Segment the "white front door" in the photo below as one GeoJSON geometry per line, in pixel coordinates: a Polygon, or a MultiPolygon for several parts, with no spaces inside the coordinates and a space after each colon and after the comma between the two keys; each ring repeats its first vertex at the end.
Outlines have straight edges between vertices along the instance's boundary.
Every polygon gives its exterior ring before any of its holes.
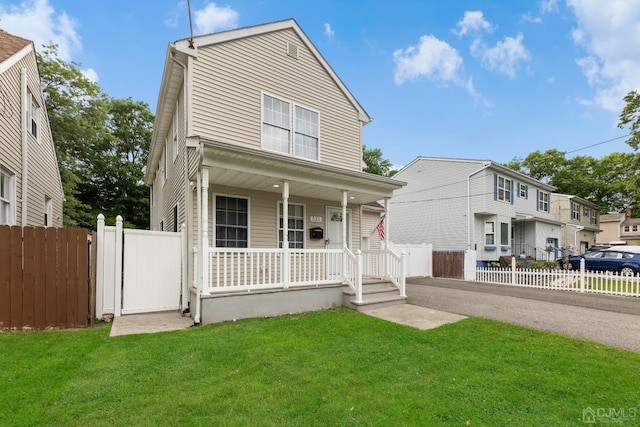
{"type": "MultiPolygon", "coordinates": [[[[326,247],[329,249],[342,249],[343,245],[343,240],[342,209],[336,208],[327,208],[327,228],[326,247]]],[[[347,247],[351,248],[351,216],[349,210],[347,210],[347,247]]]]}

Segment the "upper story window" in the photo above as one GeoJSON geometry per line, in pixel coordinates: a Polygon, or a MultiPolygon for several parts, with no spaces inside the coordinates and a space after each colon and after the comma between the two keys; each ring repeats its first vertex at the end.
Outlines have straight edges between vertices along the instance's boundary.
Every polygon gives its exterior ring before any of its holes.
{"type": "Polygon", "coordinates": [[[28,91],[27,100],[27,124],[28,130],[34,138],[39,140],[40,126],[40,106],[31,92],[32,91],[28,91]]]}
{"type": "Polygon", "coordinates": [[[577,203],[572,203],[572,219],[578,221],[580,220],[580,205],[576,204],[577,203]]]}
{"type": "Polygon", "coordinates": [[[524,184],[519,184],[519,197],[521,198],[525,198],[525,200],[528,196],[528,186],[524,184]]]}
{"type": "Polygon", "coordinates": [[[173,121],[173,126],[172,153],[174,162],[178,155],[178,102],[176,102],[175,111],[174,110],[173,121]]]}
{"type": "Polygon", "coordinates": [[[549,212],[549,193],[547,192],[539,191],[538,189],[538,211],[549,212]]]}
{"type": "Polygon", "coordinates": [[[15,199],[15,184],[14,175],[3,169],[0,169],[0,224],[9,225],[14,225],[15,199]]]}
{"type": "Polygon", "coordinates": [[[585,218],[589,218],[590,209],[589,208],[585,206],[583,209],[583,217],[585,218]]]}
{"type": "Polygon", "coordinates": [[[241,248],[248,248],[248,199],[223,196],[216,196],[215,201],[215,247],[241,248]]]}
{"type": "Polygon", "coordinates": [[[497,178],[496,194],[497,200],[505,201],[510,202],[512,201],[512,184],[513,184],[512,180],[506,178],[498,175],[497,178]]]}
{"type": "Polygon", "coordinates": [[[165,143],[163,147],[161,157],[159,163],[160,172],[163,185],[166,181],[167,175],[167,141],[165,141],[165,143]]]}
{"type": "Polygon", "coordinates": [[[591,218],[590,223],[593,225],[597,225],[598,221],[597,211],[595,210],[591,210],[591,218]]]}
{"type": "Polygon", "coordinates": [[[638,225],[633,225],[631,226],[627,225],[625,226],[624,227],[624,232],[637,232],[639,228],[638,229],[638,225]]]}
{"type": "MultiPolygon", "coordinates": [[[[289,203],[288,206],[288,236],[289,248],[304,249],[304,205],[294,204],[289,203]]],[[[282,249],[283,237],[283,228],[284,224],[283,213],[283,203],[279,203],[278,247],[282,249]]]]}
{"type": "Polygon", "coordinates": [[[263,93],[262,147],[268,150],[312,160],[319,160],[319,113],[287,101],[282,100],[263,93]]]}
{"type": "Polygon", "coordinates": [[[45,195],[44,208],[44,225],[45,227],[49,227],[53,226],[53,212],[52,199],[49,197],[45,195]]]}

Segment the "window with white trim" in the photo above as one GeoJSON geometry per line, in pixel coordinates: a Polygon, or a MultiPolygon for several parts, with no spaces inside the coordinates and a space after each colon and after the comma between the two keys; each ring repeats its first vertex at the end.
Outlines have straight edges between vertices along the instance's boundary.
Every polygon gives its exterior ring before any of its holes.
{"type": "Polygon", "coordinates": [[[178,155],[178,102],[176,102],[175,111],[174,110],[173,121],[173,127],[172,152],[173,160],[175,161],[178,155]]]}
{"type": "Polygon", "coordinates": [[[249,217],[248,204],[248,199],[242,198],[223,196],[215,196],[215,247],[242,248],[248,248],[248,221],[249,217]]]}
{"type": "Polygon", "coordinates": [[[39,141],[40,115],[40,107],[36,99],[33,95],[30,90],[28,90],[27,99],[27,127],[30,134],[39,141]]]}
{"type": "Polygon", "coordinates": [[[1,168],[0,169],[0,224],[7,225],[14,225],[15,209],[15,176],[6,170],[1,168]]]}
{"type": "Polygon", "coordinates": [[[528,186],[524,184],[519,184],[519,197],[522,198],[527,198],[528,190],[528,186]]]}
{"type": "Polygon", "coordinates": [[[511,180],[501,176],[497,176],[497,199],[503,201],[511,202],[512,181],[511,180]]]}
{"type": "Polygon", "coordinates": [[[545,212],[549,212],[549,193],[541,191],[539,191],[538,196],[538,210],[541,211],[545,212]]]}
{"type": "Polygon", "coordinates": [[[167,158],[166,160],[167,154],[167,142],[165,139],[165,143],[163,147],[161,156],[159,164],[160,171],[162,182],[163,185],[166,182],[167,174],[167,158]]]}
{"type": "Polygon", "coordinates": [[[319,160],[319,113],[288,101],[282,100],[263,93],[262,120],[262,147],[268,150],[306,159],[319,160]]]}
{"type": "Polygon", "coordinates": [[[506,246],[510,245],[509,244],[509,224],[507,223],[501,223],[501,232],[500,239],[501,245],[506,246]]]}
{"type": "Polygon", "coordinates": [[[593,225],[597,225],[598,220],[597,217],[598,217],[597,212],[596,210],[592,209],[591,212],[591,219],[590,223],[593,225]]]}
{"type": "MultiPolygon", "coordinates": [[[[304,249],[304,205],[288,203],[288,234],[289,248],[304,249]]],[[[283,230],[284,226],[283,209],[283,203],[279,203],[278,208],[279,212],[278,233],[278,247],[282,249],[283,239],[283,230]]]]}
{"type": "Polygon", "coordinates": [[[49,197],[45,195],[44,208],[44,225],[45,227],[49,227],[53,226],[53,212],[52,199],[49,197]]]}
{"type": "Polygon", "coordinates": [[[486,221],[485,224],[485,245],[495,245],[495,222],[491,221],[486,221]]]}
{"type": "Polygon", "coordinates": [[[580,220],[580,205],[576,204],[577,203],[572,203],[572,219],[578,221],[580,220]]]}

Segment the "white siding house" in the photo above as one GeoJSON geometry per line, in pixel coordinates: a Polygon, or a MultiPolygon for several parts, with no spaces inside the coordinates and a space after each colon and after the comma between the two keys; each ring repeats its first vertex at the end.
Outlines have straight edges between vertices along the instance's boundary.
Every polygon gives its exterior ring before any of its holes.
{"type": "Polygon", "coordinates": [[[224,300],[225,309],[216,308],[212,297],[222,292],[288,288],[294,285],[308,286],[354,284],[353,261],[361,245],[363,204],[390,198],[403,182],[362,172],[362,127],[372,120],[293,19],[185,39],[168,44],[145,180],[150,187],[151,229],[178,230],[184,223],[188,237],[188,281],[196,323],[206,323],[235,318],[324,307],[334,303],[320,296],[288,306],[281,300],[273,304],[278,310],[267,311],[265,301],[235,313],[228,309],[229,299],[224,300]]]}
{"type": "Polygon", "coordinates": [[[477,259],[482,263],[500,260],[500,256],[525,255],[530,259],[545,260],[557,257],[562,224],[551,217],[551,193],[554,188],[489,160],[477,160],[418,157],[394,176],[408,183],[405,187],[396,191],[390,203],[390,227],[393,232],[392,242],[399,244],[432,244],[434,251],[459,251],[470,249],[477,251],[477,259]]]}

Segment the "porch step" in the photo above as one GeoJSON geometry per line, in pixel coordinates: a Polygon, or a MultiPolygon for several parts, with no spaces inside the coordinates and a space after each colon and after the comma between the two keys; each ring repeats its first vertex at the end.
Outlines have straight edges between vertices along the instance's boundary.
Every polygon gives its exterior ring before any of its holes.
{"type": "Polygon", "coordinates": [[[382,280],[369,280],[363,282],[362,303],[357,303],[356,300],[355,292],[348,288],[343,292],[343,305],[358,311],[362,311],[390,306],[400,304],[406,304],[407,297],[400,296],[400,292],[392,283],[382,280]]]}

